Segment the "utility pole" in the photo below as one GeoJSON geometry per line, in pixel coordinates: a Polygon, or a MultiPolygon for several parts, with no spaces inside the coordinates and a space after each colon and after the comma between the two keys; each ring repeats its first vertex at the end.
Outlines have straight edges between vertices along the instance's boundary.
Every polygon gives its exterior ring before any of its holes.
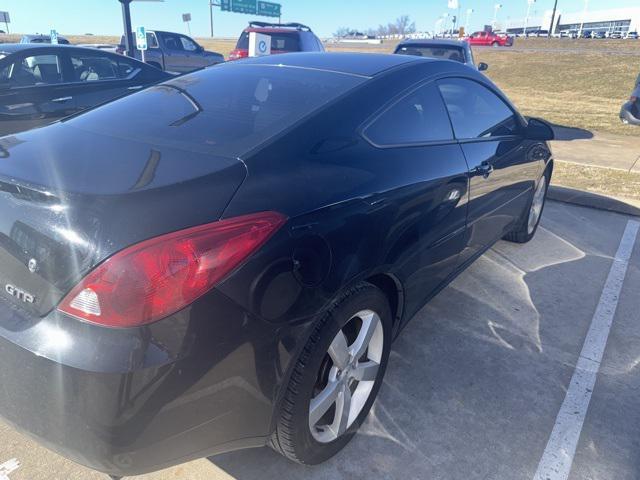
{"type": "Polygon", "coordinates": [[[213,27],[213,9],[214,5],[213,4],[213,0],[209,0],[210,26],[210,36],[212,37],[214,36],[213,27]]]}
{"type": "Polygon", "coordinates": [[[548,33],[548,38],[552,38],[551,37],[554,32],[555,28],[555,20],[557,8],[558,0],[555,0],[554,5],[551,21],[551,24],[548,33]]]}
{"type": "Polygon", "coordinates": [[[470,18],[471,14],[474,13],[474,9],[469,8],[466,12],[465,30],[465,34],[469,34],[468,33],[470,18]]]}
{"type": "Polygon", "coordinates": [[[578,34],[578,38],[582,38],[582,34],[585,21],[585,18],[587,13],[589,0],[584,0],[584,8],[580,26],[578,34]]]}
{"type": "Polygon", "coordinates": [[[525,19],[524,29],[523,31],[524,37],[526,37],[529,20],[531,7],[533,3],[537,0],[527,0],[527,11],[525,19]]]}
{"type": "Polygon", "coordinates": [[[125,46],[125,50],[128,56],[133,57],[135,56],[134,45],[132,30],[130,8],[130,4],[132,0],[119,0],[122,6],[122,11],[124,31],[125,46]]]}

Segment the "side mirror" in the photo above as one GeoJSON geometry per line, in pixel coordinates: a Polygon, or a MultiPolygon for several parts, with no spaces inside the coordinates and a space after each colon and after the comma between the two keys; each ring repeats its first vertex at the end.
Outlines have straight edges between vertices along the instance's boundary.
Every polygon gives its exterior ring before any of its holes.
{"type": "Polygon", "coordinates": [[[525,134],[527,139],[533,140],[544,141],[549,141],[554,139],[555,135],[553,129],[550,124],[543,120],[536,118],[529,118],[525,134]]]}
{"type": "Polygon", "coordinates": [[[487,63],[481,62],[477,65],[479,71],[484,71],[488,70],[489,66],[487,63]]]}

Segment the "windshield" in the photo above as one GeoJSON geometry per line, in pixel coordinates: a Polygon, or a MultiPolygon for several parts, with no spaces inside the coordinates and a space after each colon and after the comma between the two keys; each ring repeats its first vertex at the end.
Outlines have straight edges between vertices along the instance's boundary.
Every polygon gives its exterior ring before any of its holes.
{"type": "Polygon", "coordinates": [[[451,60],[463,63],[466,62],[464,50],[462,47],[454,46],[444,46],[440,45],[436,46],[420,45],[408,45],[399,47],[395,53],[399,54],[451,60]]]}
{"type": "Polygon", "coordinates": [[[267,65],[245,65],[238,64],[214,67],[175,79],[121,99],[67,120],[66,124],[91,132],[150,143],[210,152],[215,154],[236,157],[252,149],[365,80],[361,77],[324,71],[267,65]]]}

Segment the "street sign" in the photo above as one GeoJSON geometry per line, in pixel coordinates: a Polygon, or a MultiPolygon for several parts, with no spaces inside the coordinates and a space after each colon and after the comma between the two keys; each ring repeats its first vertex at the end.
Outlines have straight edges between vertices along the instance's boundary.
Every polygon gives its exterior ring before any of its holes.
{"type": "Polygon", "coordinates": [[[143,51],[148,49],[146,32],[145,27],[141,26],[136,29],[136,48],[139,50],[143,51]]]}
{"type": "Polygon", "coordinates": [[[184,22],[190,22],[192,18],[190,13],[185,13],[187,14],[182,14],[183,23],[184,22]]]}
{"type": "Polygon", "coordinates": [[[50,36],[51,44],[58,44],[58,36],[57,31],[52,29],[50,33],[50,36]]]}
{"type": "Polygon", "coordinates": [[[231,12],[273,17],[281,17],[281,4],[271,2],[255,0],[220,0],[221,11],[227,11],[231,12]]]}
{"type": "Polygon", "coordinates": [[[257,15],[263,16],[274,17],[281,17],[281,5],[276,3],[269,2],[263,1],[257,1],[257,15]]]}

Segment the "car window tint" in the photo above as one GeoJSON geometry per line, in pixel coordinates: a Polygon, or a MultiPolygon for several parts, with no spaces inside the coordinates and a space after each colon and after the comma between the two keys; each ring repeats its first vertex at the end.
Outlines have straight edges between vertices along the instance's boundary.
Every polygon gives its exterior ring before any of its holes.
{"type": "Polygon", "coordinates": [[[112,80],[122,77],[119,74],[119,66],[117,62],[108,56],[82,53],[84,54],[73,54],[70,56],[74,72],[74,81],[79,82],[88,82],[104,80],[112,80]]]}
{"type": "Polygon", "coordinates": [[[511,135],[517,134],[518,124],[514,113],[505,102],[501,100],[498,96],[486,87],[474,81],[463,79],[447,79],[439,82],[439,86],[452,122],[455,134],[458,139],[467,139],[511,135]]]}
{"type": "Polygon", "coordinates": [[[155,34],[151,32],[147,32],[146,34],[147,38],[147,44],[148,48],[157,48],[158,44],[157,39],[155,34]]]}
{"type": "Polygon", "coordinates": [[[299,37],[297,33],[274,33],[269,35],[271,38],[271,49],[274,50],[295,51],[299,51],[301,50],[299,37]]]}
{"type": "Polygon", "coordinates": [[[311,70],[252,65],[223,65],[178,78],[108,104],[70,120],[69,125],[102,134],[191,149],[199,149],[216,154],[237,156],[246,152],[290,126],[302,118],[365,80],[356,76],[311,70]],[[210,94],[215,85],[216,95],[210,94]]]}
{"type": "Polygon", "coordinates": [[[21,61],[14,63],[11,67],[9,75],[9,84],[13,86],[24,86],[54,84],[62,82],[62,69],[60,59],[57,55],[38,55],[26,57],[21,61]]]}
{"type": "Polygon", "coordinates": [[[184,50],[182,42],[178,35],[166,34],[162,34],[165,46],[169,49],[181,51],[184,50]]]}
{"type": "Polygon", "coordinates": [[[180,39],[183,49],[187,51],[191,51],[192,52],[197,50],[197,45],[190,39],[186,37],[182,36],[181,35],[180,39]]]}
{"type": "Polygon", "coordinates": [[[434,58],[457,61],[457,62],[464,63],[465,59],[463,48],[452,46],[444,46],[412,45],[400,46],[396,52],[398,54],[418,56],[430,58],[434,58]]]}
{"type": "Polygon", "coordinates": [[[430,84],[420,88],[399,101],[380,116],[366,129],[365,134],[375,145],[386,146],[427,143],[425,142],[453,140],[453,135],[445,107],[435,84],[430,84]]]}
{"type": "Polygon", "coordinates": [[[128,78],[137,73],[141,68],[141,67],[132,61],[122,58],[121,60],[120,57],[117,61],[117,74],[119,78],[128,78]]]}

